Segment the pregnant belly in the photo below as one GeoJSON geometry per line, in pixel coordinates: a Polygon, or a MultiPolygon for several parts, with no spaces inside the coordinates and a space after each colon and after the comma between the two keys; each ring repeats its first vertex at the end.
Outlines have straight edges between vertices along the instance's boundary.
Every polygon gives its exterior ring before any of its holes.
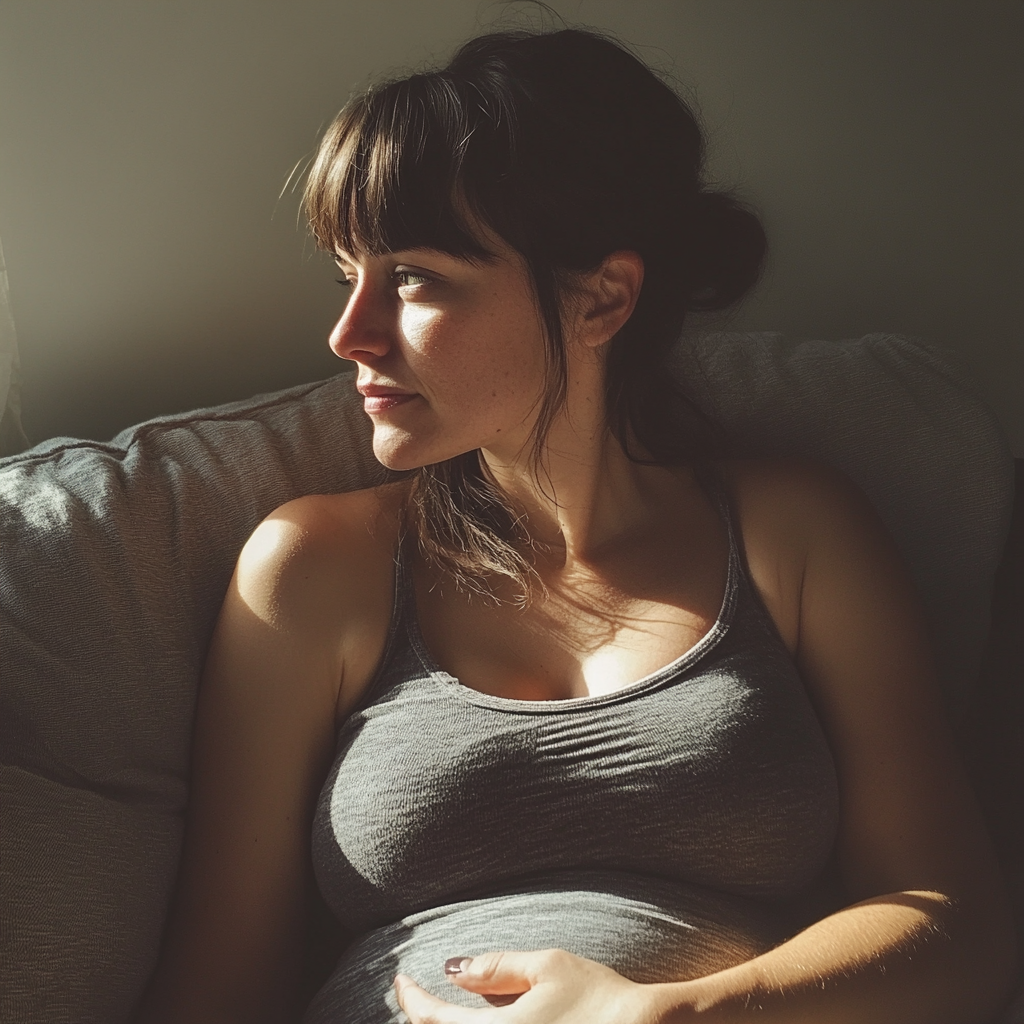
{"type": "Polygon", "coordinates": [[[389,1024],[408,1020],[395,1000],[392,984],[397,972],[407,974],[432,993],[454,1004],[485,1007],[486,1001],[449,983],[443,975],[443,961],[452,956],[473,956],[491,950],[523,950],[559,948],[599,962],[640,983],[685,979],[707,975],[764,953],[783,938],[766,907],[695,886],[685,886],[660,879],[606,872],[574,872],[529,879],[481,898],[450,904],[418,913],[364,934],[345,951],[331,977],[308,1008],[303,1024],[389,1024]]]}

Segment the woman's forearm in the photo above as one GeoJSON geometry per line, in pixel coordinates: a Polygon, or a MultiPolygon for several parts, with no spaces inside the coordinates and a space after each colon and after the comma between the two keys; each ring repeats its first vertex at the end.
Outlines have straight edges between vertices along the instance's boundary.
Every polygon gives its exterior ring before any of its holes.
{"type": "Polygon", "coordinates": [[[664,1001],[659,1019],[671,1023],[698,1020],[721,1022],[761,1021],[785,1024],[877,1024],[881,1021],[898,1021],[902,1024],[973,1024],[990,1018],[1007,994],[1017,961],[1010,917],[1001,910],[986,915],[965,913],[955,902],[935,892],[901,892],[868,900],[844,909],[812,925],[778,947],[744,964],[695,980],[658,986],[664,1001]]]}

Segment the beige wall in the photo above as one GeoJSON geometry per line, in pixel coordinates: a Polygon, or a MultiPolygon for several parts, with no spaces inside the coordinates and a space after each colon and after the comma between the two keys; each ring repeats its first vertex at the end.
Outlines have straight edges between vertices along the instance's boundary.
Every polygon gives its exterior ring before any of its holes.
{"type": "MultiPolygon", "coordinates": [[[[276,198],[293,165],[310,153],[321,126],[370,74],[438,57],[500,12],[500,4],[460,0],[0,0],[0,222],[25,375],[24,422],[33,441],[62,432],[102,438],[139,419],[327,375],[339,366],[323,344],[341,297],[296,224],[296,200],[276,198]]],[[[1021,209],[1024,3],[1006,0],[551,0],[568,20],[614,30],[697,99],[712,133],[715,174],[739,182],[764,212],[773,246],[772,270],[734,323],[832,339],[877,330],[910,332],[953,349],[972,367],[983,395],[1002,421],[1018,454],[1024,454],[1024,277],[1021,209]]]]}

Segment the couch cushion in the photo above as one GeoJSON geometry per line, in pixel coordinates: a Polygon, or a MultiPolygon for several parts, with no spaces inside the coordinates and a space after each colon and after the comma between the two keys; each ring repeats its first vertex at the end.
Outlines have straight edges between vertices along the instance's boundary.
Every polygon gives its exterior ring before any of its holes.
{"type": "MultiPolygon", "coordinates": [[[[106,444],[58,439],[0,462],[0,639],[3,676],[0,709],[0,829],[5,838],[0,870],[5,906],[0,924],[0,1019],[24,1022],[114,1022],[125,1019],[152,966],[178,857],[185,798],[192,710],[204,653],[237,553],[252,529],[273,508],[296,495],[361,488],[384,478],[368,447],[368,424],[348,375],[248,401],[141,424],[106,444]]],[[[815,455],[846,470],[872,496],[910,561],[928,605],[946,687],[959,703],[968,692],[985,634],[987,598],[1009,512],[1012,465],[994,422],[949,362],[911,342],[881,335],[851,342],[794,344],[777,335],[719,335],[700,339],[680,351],[679,366],[703,404],[716,412],[747,453],[815,455]]]]}
{"type": "Polygon", "coordinates": [[[3,653],[3,687],[0,708],[0,802],[4,912],[0,920],[0,1020],[111,1023],[125,1018],[152,966],[177,863],[186,795],[188,752],[196,686],[209,637],[239,549],[256,524],[276,506],[298,494],[353,489],[379,482],[383,471],[371,454],[360,400],[348,375],[232,405],[153,421],[124,432],[108,444],[58,439],[0,462],[0,647],[3,653]]]}

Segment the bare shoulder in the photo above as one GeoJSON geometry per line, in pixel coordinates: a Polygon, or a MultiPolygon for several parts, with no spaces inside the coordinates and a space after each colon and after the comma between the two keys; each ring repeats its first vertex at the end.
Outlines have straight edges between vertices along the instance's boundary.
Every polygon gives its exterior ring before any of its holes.
{"type": "Polygon", "coordinates": [[[862,491],[842,472],[824,463],[806,459],[742,459],[722,461],[717,466],[737,506],[758,525],[764,519],[784,531],[796,531],[803,535],[831,522],[834,517],[845,518],[851,516],[877,522],[877,517],[862,491]],[[820,517],[826,512],[826,521],[820,517]]]}
{"type": "Polygon", "coordinates": [[[825,464],[799,459],[751,459],[724,461],[716,465],[730,495],[751,575],[791,652],[795,654],[799,645],[802,602],[809,573],[819,573],[822,565],[830,560],[830,551],[840,550],[848,554],[870,551],[872,559],[897,564],[898,556],[869,500],[843,473],[825,464]]]}
{"type": "Polygon", "coordinates": [[[278,606],[283,597],[308,598],[301,601],[303,605],[312,603],[311,591],[327,586],[342,594],[348,589],[360,589],[362,570],[377,565],[385,554],[389,560],[393,554],[399,527],[400,492],[391,486],[333,495],[313,495],[297,498],[277,508],[258,526],[245,545],[239,559],[239,580],[254,599],[273,603],[265,609],[277,615],[288,613],[290,606],[278,606]]]}
{"type": "Polygon", "coordinates": [[[749,556],[763,556],[771,552],[802,565],[816,552],[833,545],[883,547],[891,557],[898,557],[878,514],[860,488],[840,471],[823,463],[796,459],[762,459],[721,462],[718,466],[737,512],[749,556]]]}
{"type": "MultiPolygon", "coordinates": [[[[304,643],[323,652],[343,666],[346,689],[354,700],[372,672],[383,646],[392,607],[395,550],[399,535],[405,487],[401,483],[341,494],[304,496],[280,506],[259,525],[245,545],[238,561],[235,583],[238,595],[257,616],[282,634],[302,637],[304,643]]],[[[346,695],[339,704],[351,704],[346,695]]]]}
{"type": "Polygon", "coordinates": [[[784,633],[824,725],[844,783],[851,794],[871,773],[865,761],[919,760],[935,765],[949,757],[921,606],[908,573],[895,546],[867,498],[841,472],[808,462],[767,460],[728,464],[723,471],[740,519],[752,573],[756,582],[778,605],[783,609],[784,633]]]}

